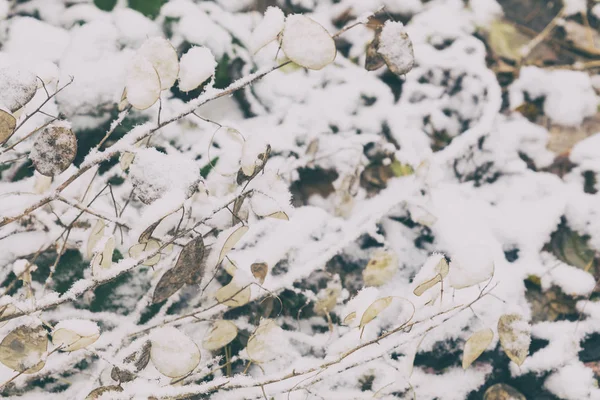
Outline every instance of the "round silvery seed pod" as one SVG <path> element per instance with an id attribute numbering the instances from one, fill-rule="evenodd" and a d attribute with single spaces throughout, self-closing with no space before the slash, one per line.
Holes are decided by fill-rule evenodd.
<path id="1" fill-rule="evenodd" d="M 66 170 L 72 163 L 75 158 L 77 151 L 77 140 L 69 125 L 65 123 L 59 123 L 48 126 L 38 135 L 31 152 L 29 156 L 38 172 L 43 175 L 50 176 L 55 176 Z"/>

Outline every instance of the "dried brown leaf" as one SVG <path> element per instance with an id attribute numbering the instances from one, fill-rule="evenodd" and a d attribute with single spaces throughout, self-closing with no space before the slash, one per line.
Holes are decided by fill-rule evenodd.
<path id="1" fill-rule="evenodd" d="M 253 263 L 251 266 L 251 271 L 253 275 L 258 281 L 261 285 L 264 283 L 267 273 L 268 275 L 269 268 L 267 263 L 261 262 L 263 263 Z"/>

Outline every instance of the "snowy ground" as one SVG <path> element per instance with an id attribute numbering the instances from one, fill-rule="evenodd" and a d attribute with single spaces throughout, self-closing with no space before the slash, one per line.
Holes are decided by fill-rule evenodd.
<path id="1" fill-rule="evenodd" d="M 576 0 L 562 2 L 495 0 L 279 0 L 154 1 L 98 0 L 0 0 L 0 395 L 7 398 L 124 399 L 138 398 L 283 399 L 497 399 L 498 391 L 518 399 L 600 399 L 600 311 L 596 283 L 600 275 L 600 207 L 596 184 L 600 170 L 600 64 L 600 2 Z"/>

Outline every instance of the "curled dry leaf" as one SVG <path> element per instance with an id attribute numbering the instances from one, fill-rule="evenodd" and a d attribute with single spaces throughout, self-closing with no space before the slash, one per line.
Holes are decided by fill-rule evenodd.
<path id="1" fill-rule="evenodd" d="M 351 313 L 344 317 L 343 322 L 342 320 L 343 325 L 348 325 L 346 326 L 353 325 L 351 324 L 355 321 L 357 314 L 355 311 L 351 312 Z"/>
<path id="2" fill-rule="evenodd" d="M 141 233 L 138 239 L 138 243 L 145 243 L 149 241 L 154 231 L 158 226 L 162 220 L 162 218 L 160 219 L 149 226 Z"/>
<path id="3" fill-rule="evenodd" d="M 243 225 L 236 228 L 231 231 L 228 231 L 228 235 L 225 240 L 222 246 L 220 251 L 218 260 L 216 265 L 220 264 L 225 257 L 248 231 L 250 227 Z"/>
<path id="4" fill-rule="evenodd" d="M 158 73 L 151 62 L 141 55 L 136 55 L 132 61 L 127 74 L 126 81 L 126 85 L 127 101 L 135 108 L 139 110 L 144 110 L 152 106 L 159 98 L 161 90 L 161 84 Z"/>
<path id="5" fill-rule="evenodd" d="M 115 247 L 115 240 L 113 236 L 112 236 L 107 239 L 102 252 L 97 253 L 94 257 L 92 261 L 92 271 L 95 276 L 102 270 L 109 269 L 112 263 L 112 258 Z"/>
<path id="6" fill-rule="evenodd" d="M 485 350 L 493 340 L 494 335 L 492 330 L 488 328 L 476 332 L 472 335 L 468 339 L 465 344 L 463 355 L 462 364 L 463 369 L 467 369 Z"/>
<path id="7" fill-rule="evenodd" d="M 395 275 L 398 270 L 398 259 L 395 253 L 391 251 L 378 249 L 374 252 L 362 274 L 366 286 L 381 286 L 389 282 L 391 278 Z"/>
<path id="8" fill-rule="evenodd" d="M 523 317 L 517 314 L 505 314 L 499 318 L 497 327 L 501 345 L 504 351 L 510 359 L 518 365 L 522 365 L 528 355 L 531 338 L 531 328 L 528 322 L 523 319 Z"/>
<path id="9" fill-rule="evenodd" d="M 105 386 L 99 387 L 91 391 L 85 398 L 85 400 L 96 400 L 103 396 L 105 393 L 112 392 L 123 392 L 123 388 L 121 386 L 115 385 L 111 385 L 109 386 Z"/>
<path id="10" fill-rule="evenodd" d="M 425 292 L 440 282 L 448 275 L 449 271 L 449 267 L 446 259 L 442 256 L 435 268 L 436 275 L 432 278 L 422 283 L 415 288 L 413 292 L 416 296 L 421 296 Z"/>
<path id="11" fill-rule="evenodd" d="M 283 11 L 277 7 L 268 7 L 261 22 L 259 22 L 253 31 L 250 38 L 250 45 L 252 53 L 256 53 L 268 44 L 277 39 L 284 27 L 285 19 Z"/>
<path id="12" fill-rule="evenodd" d="M 414 55 L 413 44 L 405 30 L 404 25 L 400 22 L 386 21 L 382 29 L 379 39 L 379 46 L 377 50 L 387 65 L 391 72 L 397 75 L 403 75 L 409 72 L 414 67 Z"/>
<path id="13" fill-rule="evenodd" d="M 203 348 L 210 351 L 216 350 L 225 346 L 235 339 L 238 333 L 236 325 L 229 321 L 224 320 L 220 320 L 215 322 L 209 331 L 206 335 L 203 341 Z"/>
<path id="14" fill-rule="evenodd" d="M 176 292 L 185 284 L 196 284 L 200 282 L 204 274 L 208 253 L 205 248 L 202 236 L 198 237 L 187 243 L 182 250 L 177 260 L 175 267 L 165 272 L 159 281 L 155 289 L 153 296 L 153 303 L 155 304 L 164 301 Z"/>
<path id="15" fill-rule="evenodd" d="M 263 284 L 268 273 L 269 269 L 268 264 L 263 262 L 259 263 L 253 263 L 251 266 L 251 271 L 253 276 L 258 280 L 259 284 Z"/>
<path id="16" fill-rule="evenodd" d="M 277 211 L 277 212 L 267 215 L 266 217 L 283 220 L 288 221 L 289 221 L 289 217 L 286 212 L 281 211 Z"/>
<path id="17" fill-rule="evenodd" d="M 66 170 L 73 162 L 77 153 L 77 140 L 75 135 L 70 128 L 70 125 L 66 123 L 57 123 L 48 126 L 41 131 L 38 135 L 29 156 L 33 163 L 36 170 L 41 174 L 47 176 L 55 176 Z"/>
<path id="18" fill-rule="evenodd" d="M 11 303 L 0 306 L 0 318 L 8 317 L 18 311 L 16 307 L 12 304 L 9 304 Z M 8 318 L 7 320 L 0 322 L 0 328 L 7 324 L 9 320 Z"/>
<path id="19" fill-rule="evenodd" d="M 128 252 L 130 257 L 137 258 L 144 252 L 151 252 L 155 251 L 160 248 L 160 242 L 154 239 L 150 239 L 143 243 L 139 243 L 131 247 Z M 152 266 L 156 264 L 160 261 L 161 257 L 160 252 L 151 258 L 143 262 L 143 265 L 148 266 Z"/>
<path id="20" fill-rule="evenodd" d="M 10 112 L 14 112 L 27 104 L 34 96 L 37 90 L 38 82 L 36 75 L 22 68 L 15 66 L 6 66 L 0 69 L 0 92 L 2 95 L 2 104 L 10 110 Z"/>
<path id="21" fill-rule="evenodd" d="M 199 349 L 193 341 L 186 335 L 174 327 L 163 327 L 153 330 L 150 336 L 151 345 L 150 352 L 150 358 L 153 364 L 159 372 L 166 376 L 173 378 L 184 376 L 194 370 L 199 363 L 201 358 Z"/>
<path id="22" fill-rule="evenodd" d="M 359 328 L 362 329 L 371 321 L 377 317 L 382 311 L 389 307 L 393 300 L 392 295 L 387 297 L 381 298 L 376 300 L 366 309 L 361 318 Z"/>
<path id="23" fill-rule="evenodd" d="M 276 343 L 277 336 L 280 336 L 283 332 L 281 328 L 271 319 L 262 319 L 257 329 L 248 339 L 246 350 L 252 362 L 259 364 L 271 361 L 276 355 L 276 353 L 270 350 L 270 347 Z"/>
<path id="24" fill-rule="evenodd" d="M 78 350 L 86 347 L 95 342 L 100 336 L 100 332 L 97 324 L 91 321 L 85 320 L 68 320 L 66 321 L 62 321 L 56 325 L 52 334 L 52 342 L 55 346 L 60 347 L 60 350 L 69 352 Z"/>
<path id="25" fill-rule="evenodd" d="M 179 72 L 179 63 L 177 54 L 174 48 L 168 40 L 159 37 L 155 37 L 146 40 L 142 45 L 138 51 L 138 54 L 150 61 L 157 73 L 160 80 L 162 91 L 172 87 L 177 79 Z"/>
<path id="26" fill-rule="evenodd" d="M 45 329 L 41 326 L 34 327 L 24 326 L 20 326 L 13 330 L 4 338 L 0 344 L 0 362 L 15 371 L 27 374 L 31 374 L 39 371 L 44 367 L 45 363 L 44 357 L 47 350 L 48 340 Z"/>
<path id="27" fill-rule="evenodd" d="M 378 28 L 376 31 L 375 36 L 373 40 L 367 48 L 366 52 L 365 69 L 369 71 L 373 71 L 379 69 L 386 63 L 382 57 L 378 52 L 378 49 L 380 44 L 381 28 Z"/>
<path id="28" fill-rule="evenodd" d="M 106 226 L 103 220 L 99 218 L 92 228 L 92 229 L 88 238 L 86 249 L 86 255 L 88 259 L 92 257 L 94 249 L 97 244 L 104 234 L 105 226 Z"/>
<path id="29" fill-rule="evenodd" d="M 243 286 L 239 285 L 236 281 L 234 277 L 229 284 L 226 285 L 217 290 L 215 297 L 218 302 L 229 307 L 238 307 L 242 306 L 246 304 L 250 301 L 251 295 L 251 290 L 250 286 Z"/>
<path id="30" fill-rule="evenodd" d="M 4 110 L 0 109 L 0 144 L 1 144 L 8 140 L 13 133 L 15 129 L 16 125 L 16 118 L 8 112 Z"/>
<path id="31" fill-rule="evenodd" d="M 294 14 L 287 17 L 282 35 L 281 47 L 286 56 L 292 61 L 297 64 L 308 69 L 319 70 L 323 68 L 334 61 L 337 53 L 337 50 L 333 39 L 326 29 L 312 19 L 299 14 Z"/>

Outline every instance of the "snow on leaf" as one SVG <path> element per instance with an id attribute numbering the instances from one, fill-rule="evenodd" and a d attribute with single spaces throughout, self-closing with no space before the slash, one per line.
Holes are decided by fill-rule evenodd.
<path id="1" fill-rule="evenodd" d="M 4 110 L 0 109 L 0 144 L 5 142 L 13 133 L 15 129 L 16 125 L 16 121 L 15 117 L 8 112 Z"/>
<path id="2" fill-rule="evenodd" d="M 251 264 L 251 271 L 253 276 L 258 280 L 259 284 L 263 284 L 268 273 L 269 269 L 268 264 L 263 262 L 259 262 L 261 263 L 255 263 Z"/>
<path id="3" fill-rule="evenodd" d="M 135 108 L 139 110 L 144 110 L 152 106 L 159 98 L 161 90 L 161 82 L 158 74 L 152 63 L 147 59 L 140 55 L 136 55 L 130 64 L 126 79 L 126 85 L 127 101 Z"/>
<path id="4" fill-rule="evenodd" d="M 285 22 L 285 26 L 283 32 L 281 46 L 283 51 L 288 58 L 295 63 L 308 69 L 319 70 L 332 63 L 335 59 L 337 52 L 334 40 L 324 27 L 313 20 L 300 14 L 294 14 L 288 16 Z"/>
<path id="5" fill-rule="evenodd" d="M 440 282 L 448 275 L 449 271 L 449 267 L 447 262 L 444 256 L 440 254 L 434 254 L 428 259 L 422 269 L 428 269 L 426 265 L 432 262 L 436 262 L 434 270 L 435 275 L 431 278 L 423 282 L 416 287 L 413 292 L 416 296 L 420 296 L 435 285 Z"/>
<path id="6" fill-rule="evenodd" d="M 398 270 L 398 259 L 395 253 L 389 250 L 381 250 L 379 249 L 374 252 L 362 274 L 366 286 L 381 286 L 389 282 L 391 278 L 395 275 Z"/>
<path id="7" fill-rule="evenodd" d="M 501 345 L 504 351 L 510 359 L 518 365 L 522 365 L 528 355 L 531 338 L 531 327 L 528 322 L 524 320 L 522 316 L 518 314 L 504 314 L 499 318 L 497 327 Z"/>
<path id="8" fill-rule="evenodd" d="M 277 345 L 280 341 L 283 331 L 273 319 L 262 319 L 258 327 L 253 334 L 249 337 L 246 350 L 252 362 L 260 364 L 268 362 L 277 357 Z"/>
<path id="9" fill-rule="evenodd" d="M 181 192 L 188 198 L 192 196 L 195 192 L 200 178 L 196 163 L 192 160 L 180 156 L 164 154 L 153 148 L 147 148 L 137 152 L 134 161 L 129 170 L 129 176 L 136 189 L 135 193 L 140 200 L 145 204 L 150 204 L 169 193 L 172 193 L 176 191 Z"/>
<path id="10" fill-rule="evenodd" d="M 59 346 L 61 351 L 75 351 L 86 347 L 95 342 L 100 336 L 100 332 L 97 324 L 94 322 L 86 320 L 72 319 L 59 322 L 54 328 L 52 335 L 52 342 L 54 346 Z"/>
<path id="11" fill-rule="evenodd" d="M 252 176 L 257 168 L 259 168 L 263 165 L 265 161 L 268 145 L 260 136 L 256 134 L 246 138 L 242 147 L 241 168 L 242 172 L 247 176 Z"/>
<path id="12" fill-rule="evenodd" d="M 48 342 L 46 331 L 42 326 L 31 327 L 23 325 L 10 332 L 0 343 L 0 362 L 15 371 L 30 374 L 40 371 L 45 366 L 45 354 L 47 350 Z"/>
<path id="13" fill-rule="evenodd" d="M 144 252 L 152 252 L 160 248 L 160 242 L 154 239 L 150 239 L 144 243 L 139 243 L 131 247 L 128 252 L 130 257 L 137 258 Z M 162 257 L 160 253 L 147 260 L 143 262 L 143 265 L 148 266 L 152 266 L 158 263 Z"/>
<path id="14" fill-rule="evenodd" d="M 250 51 L 255 54 L 265 46 L 273 41 L 277 39 L 277 38 L 284 28 L 285 18 L 284 14 L 280 8 L 271 6 L 265 12 L 263 19 L 258 24 L 253 31 L 250 39 L 251 45 Z"/>
<path id="15" fill-rule="evenodd" d="M 70 128 L 69 124 L 65 122 L 59 122 L 48 126 L 41 131 L 38 135 L 29 156 L 38 172 L 43 175 L 50 176 L 55 176 L 66 170 L 73 162 L 77 153 L 77 138 Z"/>
<path id="16" fill-rule="evenodd" d="M 138 54 L 150 61 L 157 73 L 160 80 L 162 91 L 172 87 L 177 79 L 179 72 L 179 63 L 177 54 L 174 48 L 168 40 L 159 37 L 155 37 L 146 40 L 138 50 Z"/>
<path id="17" fill-rule="evenodd" d="M 16 111 L 26 105 L 34 96 L 37 90 L 38 85 L 38 81 L 35 74 L 16 66 L 10 65 L 0 68 L 0 82 L 1 104 L 6 107 L 12 112 Z"/>
<path id="18" fill-rule="evenodd" d="M 105 226 L 104 220 L 98 219 L 92 228 L 89 235 L 86 248 L 86 256 L 88 259 L 92 257 L 94 249 L 97 244 L 104 235 Z"/>
<path id="19" fill-rule="evenodd" d="M 235 339 L 238 333 L 238 330 L 235 324 L 229 321 L 223 320 L 217 320 L 212 326 L 204 338 L 203 343 L 203 348 L 212 351 L 217 350 L 225 346 Z"/>
<path id="20" fill-rule="evenodd" d="M 380 54 L 390 70 L 392 72 L 397 75 L 403 75 L 409 72 L 414 67 L 414 55 L 413 44 L 405 30 L 404 25 L 400 22 L 386 21 L 382 29 L 379 41 L 379 47 L 377 51 Z"/>
<path id="21" fill-rule="evenodd" d="M 339 297 L 341 293 L 342 288 L 339 282 L 330 282 L 326 288 L 320 291 L 317 295 L 317 300 L 314 306 L 314 310 L 317 315 L 326 315 L 332 311 L 335 307 L 337 303 Z"/>
<path id="22" fill-rule="evenodd" d="M 159 372 L 166 376 L 173 378 L 184 376 L 194 370 L 201 360 L 200 352 L 196 344 L 186 335 L 174 327 L 162 327 L 152 331 L 150 335 L 151 346 L 150 353 L 150 358 L 153 364 Z"/>
<path id="23" fill-rule="evenodd" d="M 492 341 L 494 336 L 492 329 L 487 328 L 476 332 L 466 341 L 463 353 L 462 364 L 463 369 L 467 369 L 486 349 Z"/>
<path id="24" fill-rule="evenodd" d="M 215 70 L 217 63 L 211 51 L 205 47 L 192 47 L 181 57 L 179 79 L 179 89 L 182 91 L 187 92 L 195 89 L 215 74 Z"/>

